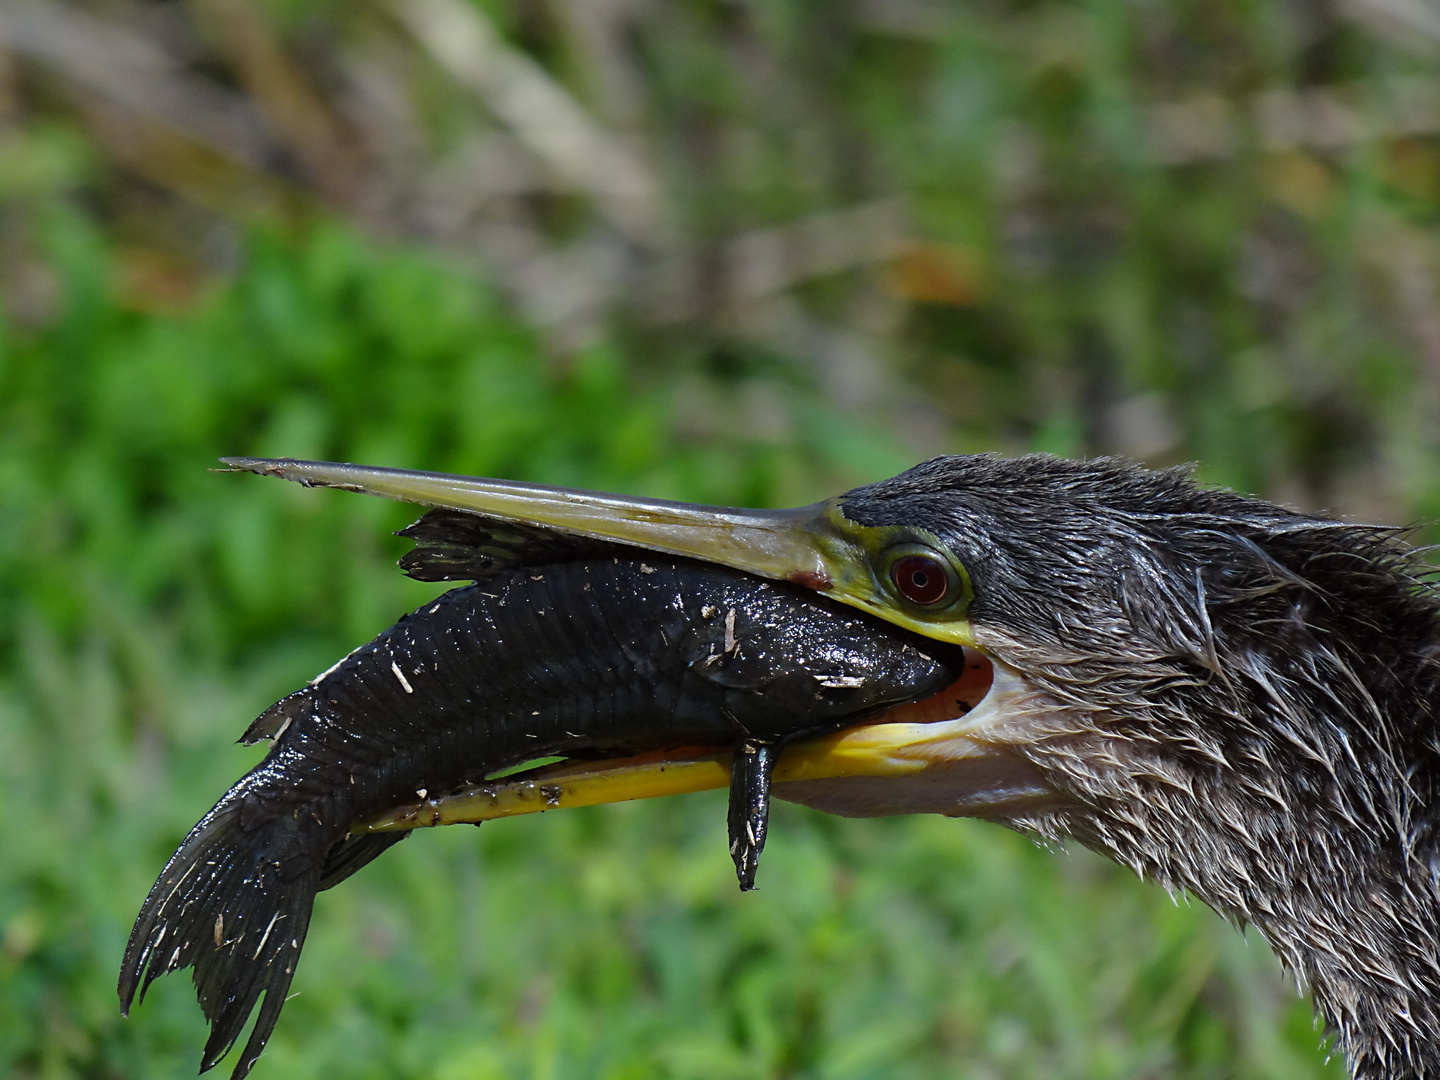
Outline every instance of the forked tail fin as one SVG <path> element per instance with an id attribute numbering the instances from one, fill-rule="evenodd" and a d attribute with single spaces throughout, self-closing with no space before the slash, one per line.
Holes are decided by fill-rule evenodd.
<path id="1" fill-rule="evenodd" d="M 305 937 L 321 875 L 321 838 L 295 815 L 268 813 L 254 794 L 237 796 L 237 789 L 197 824 L 165 867 L 141 908 L 123 958 L 118 987 L 123 1013 L 127 1014 L 138 990 L 141 1000 L 152 981 L 167 973 L 191 966 L 199 1002 L 212 1030 L 201 1061 L 201 1073 L 209 1069 L 232 1048 L 262 993 L 265 999 L 231 1080 L 245 1077 L 261 1053 L 279 1017 Z"/>

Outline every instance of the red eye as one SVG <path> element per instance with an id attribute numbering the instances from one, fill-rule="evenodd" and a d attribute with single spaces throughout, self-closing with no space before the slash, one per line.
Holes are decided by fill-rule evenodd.
<path id="1" fill-rule="evenodd" d="M 944 565 L 937 559 L 922 555 L 909 555 L 896 560 L 891 569 L 891 578 L 898 591 L 908 600 L 919 605 L 933 605 L 944 599 L 949 591 L 949 578 Z"/>

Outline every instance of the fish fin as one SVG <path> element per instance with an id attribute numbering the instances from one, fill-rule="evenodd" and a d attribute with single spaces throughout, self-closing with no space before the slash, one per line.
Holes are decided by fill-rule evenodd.
<path id="1" fill-rule="evenodd" d="M 410 831 L 393 831 L 387 832 L 366 833 L 347 837 L 330 848 L 322 865 L 318 888 L 323 891 L 333 887 L 346 879 L 390 847 L 411 835 Z"/>
<path id="2" fill-rule="evenodd" d="M 421 581 L 478 580 L 502 571 L 551 562 L 606 555 L 616 550 L 627 550 L 618 545 L 569 534 L 545 526 L 497 520 L 462 511 L 441 508 L 429 511 L 421 519 L 395 534 L 415 541 L 417 546 L 403 556 L 399 564 L 406 575 Z"/>
<path id="3" fill-rule="evenodd" d="M 310 686 L 288 695 L 269 707 L 252 722 L 238 740 L 240 744 L 250 746 L 265 739 L 276 738 L 289 723 L 300 716 L 305 706 L 314 704 Z"/>
<path id="4" fill-rule="evenodd" d="M 263 992 L 265 1001 L 232 1078 L 242 1080 L 259 1057 L 280 1013 L 305 938 L 320 877 L 321 860 L 310 853 L 322 839 L 291 814 L 267 815 L 258 820 L 248 798 L 233 792 L 197 824 L 168 863 L 143 904 L 127 944 L 117 987 L 123 1013 L 127 1015 L 138 991 L 141 1001 L 150 984 L 159 976 L 191 966 L 200 1006 L 212 1029 L 202 1057 L 201 1072 L 208 1070 L 233 1046 Z"/>
<path id="5" fill-rule="evenodd" d="M 759 860 L 765 844 L 768 828 L 770 789 L 775 759 L 774 744 L 746 738 L 734 749 L 727 821 L 731 856 L 735 865 L 740 889 L 747 892 L 754 889 Z"/>

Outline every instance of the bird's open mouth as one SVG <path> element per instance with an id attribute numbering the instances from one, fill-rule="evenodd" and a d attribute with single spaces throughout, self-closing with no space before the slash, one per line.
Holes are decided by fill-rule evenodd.
<path id="1" fill-rule="evenodd" d="M 1016 705 L 1027 693 L 1017 672 L 973 649 L 966 649 L 964 671 L 959 679 L 932 697 L 891 707 L 869 721 L 817 737 L 795 740 L 782 748 L 773 775 L 773 796 L 845 816 L 877 816 L 931 812 L 953 816 L 1002 817 L 1042 807 L 1055 797 L 1032 766 L 1008 750 L 1004 730 L 1012 725 Z M 711 747 L 683 747 L 605 760 L 549 762 L 449 794 L 426 795 L 357 824 L 355 831 L 389 831 L 492 820 L 509 816 L 725 788 L 731 784 L 732 752 Z"/>

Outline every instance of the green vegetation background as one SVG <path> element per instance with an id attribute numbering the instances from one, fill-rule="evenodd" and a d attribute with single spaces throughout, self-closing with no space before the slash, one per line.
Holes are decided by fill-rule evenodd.
<path id="1" fill-rule="evenodd" d="M 835 268 L 805 271 L 760 298 L 803 333 L 749 323 L 732 298 L 663 317 L 621 288 L 581 327 L 536 315 L 507 269 L 330 192 L 302 160 L 243 189 L 290 185 L 277 202 L 245 196 L 213 171 L 124 157 L 101 100 L 12 34 L 0 85 L 0 809 L 0 1075 L 37 1078 L 189 1076 L 204 1038 L 186 978 L 164 979 L 128 1021 L 117 1016 L 115 970 L 135 909 L 180 836 L 260 754 L 233 741 L 260 710 L 437 592 L 396 572 L 403 506 L 209 471 L 223 453 L 357 460 L 755 506 L 809 501 L 947 450 L 1129 451 L 1159 465 L 1196 458 L 1206 480 L 1397 522 L 1440 514 L 1435 421 L 1440 358 L 1435 270 L 1440 158 L 1434 128 L 1393 122 L 1392 87 L 1434 84 L 1434 53 L 1328 10 L 1210 3 L 1166 10 L 1101 1 L 1085 5 L 897 6 L 855 5 L 623 7 L 635 35 L 642 128 L 695 266 L 741 235 L 879 198 L 903 202 L 905 241 Z M 777 810 L 758 893 L 739 895 L 725 848 L 720 796 L 561 813 L 419 835 L 320 900 L 291 1001 L 256 1077 L 461 1078 L 1338 1077 L 1309 1015 L 1262 941 L 1083 852 L 1049 853 L 995 827 L 940 819 L 841 821 L 785 805 Z M 485 6 L 503 38 L 604 116 L 569 48 L 561 2 Z M 336 51 L 375 29 L 351 8 L 293 3 L 260 7 L 277 46 L 315 62 L 322 92 Z M 1319 121 L 1277 144 L 1256 96 L 1278 88 L 1340 94 L 1373 123 L 1332 139 Z M 573 192 L 524 196 L 525 225 L 557 251 L 594 229 L 595 199 Z M 264 104 L 267 91 L 212 33 L 194 65 Z M 434 121 L 426 151 L 437 160 L 464 124 L 495 124 L 477 115 Z M 1233 145 L 1200 123 L 1216 105 L 1234 124 Z M 224 226 L 223 257 L 194 240 Z"/>

